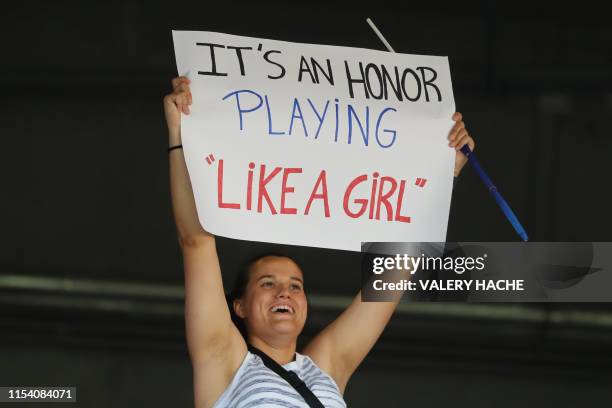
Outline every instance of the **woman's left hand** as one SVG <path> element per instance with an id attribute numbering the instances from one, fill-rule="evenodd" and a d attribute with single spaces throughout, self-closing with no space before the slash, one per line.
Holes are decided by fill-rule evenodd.
<path id="1" fill-rule="evenodd" d="M 460 150 L 466 143 L 473 152 L 475 148 L 475 142 L 469 134 L 462 119 L 462 114 L 456 111 L 451 118 L 456 122 L 448 136 L 449 146 L 454 148 L 456 151 L 454 172 L 454 176 L 457 177 L 468 160 L 468 159 Z"/>

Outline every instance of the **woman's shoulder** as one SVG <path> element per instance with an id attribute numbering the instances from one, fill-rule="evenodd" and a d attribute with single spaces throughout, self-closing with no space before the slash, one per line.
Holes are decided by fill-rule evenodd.
<path id="1" fill-rule="evenodd" d="M 296 353 L 296 361 L 300 369 L 304 373 L 315 374 L 319 374 L 331 380 L 334 385 L 338 388 L 336 382 L 333 378 L 331 374 L 317 364 L 311 357 L 306 354 L 302 354 Z"/>

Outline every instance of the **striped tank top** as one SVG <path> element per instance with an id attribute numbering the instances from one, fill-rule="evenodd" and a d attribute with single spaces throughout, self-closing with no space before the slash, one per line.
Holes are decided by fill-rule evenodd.
<path id="1" fill-rule="evenodd" d="M 275 408 L 310 408 L 297 391 L 282 378 L 266 367 L 260 357 L 248 351 L 232 381 L 214 405 L 213 408 L 252 408 L 256 407 Z M 296 359 L 282 366 L 287 370 L 295 372 L 322 403 L 327 408 L 346 408 L 346 404 L 334 380 L 324 372 L 307 356 L 296 353 Z"/>

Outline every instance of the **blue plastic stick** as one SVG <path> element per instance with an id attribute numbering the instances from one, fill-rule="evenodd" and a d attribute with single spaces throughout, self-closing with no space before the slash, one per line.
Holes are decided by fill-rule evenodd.
<path id="1" fill-rule="evenodd" d="M 528 236 L 518 219 L 510 207 L 498 191 L 496 187 L 480 165 L 476 157 L 468 146 L 469 145 L 464 145 L 460 150 L 468 159 L 472 166 L 487 188 L 507 218 L 523 241 L 528 241 Z"/>

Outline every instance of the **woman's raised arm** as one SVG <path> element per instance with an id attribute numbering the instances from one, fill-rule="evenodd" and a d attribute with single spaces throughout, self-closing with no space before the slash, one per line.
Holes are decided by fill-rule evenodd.
<path id="1" fill-rule="evenodd" d="M 194 372 L 194 385 L 196 406 L 210 407 L 228 385 L 246 353 L 246 345 L 240 334 L 232 322 L 225 298 L 221 273 L 214 236 L 203 229 L 199 221 L 192 189 L 182 149 L 178 148 L 170 150 L 170 183 L 173 211 L 180 245 L 183 256 L 185 277 L 185 312 L 187 341 Z M 173 92 L 164 98 L 164 110 L 169 133 L 169 147 L 181 145 L 180 114 L 189 114 L 189 107 L 192 98 L 189 89 L 189 80 L 183 76 L 172 80 Z"/>
<path id="2" fill-rule="evenodd" d="M 173 211 L 178 234 L 179 243 L 183 249 L 185 244 L 202 236 L 211 237 L 200 225 L 197 214 L 191 186 L 187 171 L 182 149 L 177 148 L 169 151 L 170 169 L 170 182 Z M 173 92 L 164 97 L 164 108 L 169 136 L 169 147 L 181 146 L 180 118 L 181 114 L 189 114 L 192 97 L 189 88 L 189 80 L 183 76 L 172 80 Z"/>

